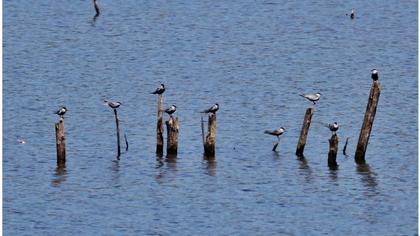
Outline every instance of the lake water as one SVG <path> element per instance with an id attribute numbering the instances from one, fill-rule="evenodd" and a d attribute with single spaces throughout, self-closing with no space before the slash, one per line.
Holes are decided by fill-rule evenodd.
<path id="1" fill-rule="evenodd" d="M 418 230 L 418 62 L 417 1 L 384 0 L 364 1 L 208 1 L 144 1 L 126 0 L 100 1 L 102 14 L 93 21 L 94 10 L 91 1 L 15 1 L 3 1 L 3 235 L 399 235 L 416 235 Z M 156 97 L 150 94 L 162 82 L 166 84 L 165 105 L 177 104 L 180 122 L 178 159 L 157 159 L 155 153 Z M 371 86 L 370 69 L 378 68 L 382 90 L 366 157 L 367 165 L 357 166 L 353 157 Z M 216 161 L 203 160 L 199 111 L 215 103 L 219 102 Z M 311 104 L 297 94 L 322 92 L 322 97 L 316 108 L 305 149 L 305 160 L 300 160 L 294 155 L 304 113 Z M 65 169 L 57 169 L 54 124 L 58 119 L 54 112 L 61 104 L 70 109 L 66 115 L 67 160 Z M 130 149 L 116 162 L 115 124 L 112 110 L 102 104 L 104 98 L 123 102 L 119 110 L 122 133 L 127 135 Z M 327 165 L 329 131 L 322 123 L 339 122 L 339 170 L 330 170 Z M 276 153 L 271 151 L 275 138 L 264 134 L 264 129 L 287 128 Z M 350 138 L 346 157 L 341 152 L 346 137 Z M 345 14 L 356 8 L 356 19 L 352 20 Z"/>

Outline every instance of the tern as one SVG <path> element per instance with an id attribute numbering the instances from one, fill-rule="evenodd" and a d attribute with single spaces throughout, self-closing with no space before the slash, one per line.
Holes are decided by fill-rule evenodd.
<path id="1" fill-rule="evenodd" d="M 64 118 L 64 114 L 69 110 L 64 106 L 61 107 L 54 113 L 60 116 L 61 117 L 59 118 Z"/>
<path id="2" fill-rule="evenodd" d="M 106 104 L 113 109 L 117 109 L 122 103 L 120 102 L 116 102 L 104 100 L 105 104 Z"/>
<path id="3" fill-rule="evenodd" d="M 165 91 L 165 87 L 163 83 L 155 90 L 155 91 L 150 94 L 158 94 L 159 95 L 164 93 Z"/>
<path id="4" fill-rule="evenodd" d="M 327 126 L 334 135 L 339 128 L 339 124 L 338 126 L 337 122 L 332 123 L 334 124 L 328 124 L 327 123 L 326 128 Z"/>
<path id="5" fill-rule="evenodd" d="M 171 117 L 172 115 L 176 110 L 177 106 L 176 108 L 176 105 L 171 105 L 169 108 L 165 109 L 165 113 L 169 114 Z"/>
<path id="6" fill-rule="evenodd" d="M 265 134 L 267 134 L 275 136 L 279 139 L 277 140 L 280 140 L 280 136 L 286 131 L 284 127 L 279 127 L 281 128 L 272 131 L 268 130 L 264 131 Z"/>
<path id="7" fill-rule="evenodd" d="M 375 68 L 371 70 L 371 77 L 373 81 L 377 81 L 378 79 L 378 72 Z"/>
<path id="8" fill-rule="evenodd" d="M 319 99 L 320 99 L 321 95 L 321 93 L 317 92 L 319 93 L 313 94 L 303 94 L 299 95 L 307 99 L 312 102 L 313 102 L 314 106 Z"/>
<path id="9" fill-rule="evenodd" d="M 211 113 L 215 114 L 219 109 L 219 105 L 220 104 L 216 103 L 208 109 L 205 110 L 200 113 Z"/>

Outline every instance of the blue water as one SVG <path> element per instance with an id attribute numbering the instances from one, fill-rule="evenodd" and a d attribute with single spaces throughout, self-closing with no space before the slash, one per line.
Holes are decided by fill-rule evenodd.
<path id="1" fill-rule="evenodd" d="M 418 230 L 418 62 L 417 1 L 380 0 L 370 1 L 164 1 L 100 0 L 102 14 L 94 20 L 92 1 L 29 1 L 15 0 L 3 2 L 3 235 L 402 235 L 415 235 Z M 155 152 L 156 97 L 150 94 L 162 82 L 166 84 L 165 105 L 177 104 L 180 122 L 178 159 L 157 159 Z M 356 166 L 353 157 L 371 85 L 370 69 L 378 68 L 382 90 L 366 156 L 367 166 Z M 203 160 L 199 112 L 215 102 L 219 102 L 216 161 Z M 297 94 L 319 91 L 323 94 L 316 108 L 305 149 L 305 160 L 299 160 L 294 154 L 305 110 L 310 104 Z M 66 115 L 67 160 L 65 169 L 57 169 L 54 127 L 58 117 L 52 113 L 63 104 L 70 110 Z M 122 132 L 128 136 L 129 150 L 116 162 L 115 125 L 112 110 L 102 104 L 104 98 L 123 102 L 119 112 Z M 329 130 L 321 124 L 335 121 L 340 124 L 338 170 L 330 170 L 327 165 Z M 276 153 L 271 151 L 275 138 L 263 134 L 264 129 L 287 128 Z M 349 136 L 348 157 L 341 154 L 344 142 Z M 351 21 L 347 15 L 353 7 L 356 11 L 356 19 Z"/>

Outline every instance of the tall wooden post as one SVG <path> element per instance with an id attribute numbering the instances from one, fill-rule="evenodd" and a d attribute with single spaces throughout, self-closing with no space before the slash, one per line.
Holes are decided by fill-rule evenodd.
<path id="1" fill-rule="evenodd" d="M 205 154 L 207 156 L 215 156 L 215 152 L 216 136 L 216 127 L 217 129 L 216 114 L 210 113 L 209 112 L 208 123 L 208 133 L 206 137 L 204 148 Z"/>
<path id="2" fill-rule="evenodd" d="M 57 123 L 55 123 L 56 139 L 57 159 L 57 165 L 59 166 L 63 166 L 65 163 L 66 159 L 65 140 L 65 139 L 64 119 L 60 118 L 60 121 Z"/>
<path id="3" fill-rule="evenodd" d="M 171 115 L 168 121 L 166 121 L 167 131 L 167 154 L 170 155 L 175 155 L 177 154 L 178 144 L 179 123 L 178 116 L 175 120 Z"/>
<path id="4" fill-rule="evenodd" d="M 338 149 L 338 138 L 337 134 L 334 133 L 329 140 L 329 145 L 328 162 L 328 166 L 331 168 L 337 168 L 338 166 L 336 160 Z"/>
<path id="5" fill-rule="evenodd" d="M 296 154 L 298 156 L 303 156 L 304 148 L 305 146 L 308 133 L 311 122 L 312 116 L 313 116 L 314 108 L 308 108 L 306 111 L 304 118 L 299 140 L 297 145 Z"/>
<path id="6" fill-rule="evenodd" d="M 371 88 L 367 106 L 362 127 L 360 133 L 356 151 L 355 154 L 355 162 L 359 164 L 365 164 L 365 154 L 370 136 L 376 112 L 376 110 L 379 99 L 381 89 L 379 81 L 375 80 L 373 83 Z"/>
<path id="7" fill-rule="evenodd" d="M 117 157 L 118 161 L 120 159 L 119 156 L 121 155 L 120 142 L 120 134 L 119 125 L 119 121 L 117 113 L 117 109 L 113 109 L 114 111 L 115 119 L 116 123 L 116 127 L 117 141 Z"/>
<path id="8" fill-rule="evenodd" d="M 164 147 L 163 133 L 163 94 L 159 94 L 158 96 L 157 107 L 157 125 L 156 132 L 157 136 L 156 151 L 157 154 L 163 154 L 163 145 Z"/>

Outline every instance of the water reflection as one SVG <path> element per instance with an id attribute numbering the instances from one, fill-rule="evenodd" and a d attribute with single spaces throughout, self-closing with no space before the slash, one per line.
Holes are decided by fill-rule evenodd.
<path id="1" fill-rule="evenodd" d="M 369 165 L 367 164 L 360 164 L 358 165 L 357 166 L 357 173 L 361 176 L 361 180 L 367 190 L 368 191 L 364 193 L 368 196 L 373 196 L 378 194 L 377 188 L 376 188 L 378 184 L 376 178 L 376 173 L 372 171 Z"/>
<path id="2" fill-rule="evenodd" d="M 56 187 L 57 187 L 66 180 L 67 176 L 67 172 L 65 164 L 60 164 L 59 166 L 58 164 L 55 170 L 54 180 L 53 178 L 52 182 L 52 185 Z"/>
<path id="3" fill-rule="evenodd" d="M 297 159 L 299 162 L 299 169 L 300 171 L 304 176 L 306 182 L 309 183 L 313 182 L 312 173 L 313 172 L 306 159 L 304 156 L 298 156 Z"/>
<path id="4" fill-rule="evenodd" d="M 165 181 L 163 181 L 167 175 L 167 174 L 172 172 L 176 172 L 177 168 L 177 160 L 176 155 L 167 155 L 164 159 L 162 155 L 157 155 L 156 158 L 156 166 L 155 168 L 159 170 L 159 171 L 155 178 L 158 183 L 162 183 Z M 161 168 L 165 166 L 168 168 Z"/>
<path id="5" fill-rule="evenodd" d="M 205 174 L 207 174 L 211 176 L 215 176 L 216 174 L 216 170 L 217 164 L 216 160 L 214 156 L 212 157 L 208 157 L 205 155 L 203 155 L 203 163 L 205 171 Z"/>
<path id="6" fill-rule="evenodd" d="M 332 181 L 333 182 L 337 182 L 338 180 L 338 174 L 337 176 L 338 172 L 338 168 L 334 169 L 333 170 L 330 166 L 329 175 L 329 176 Z"/>

